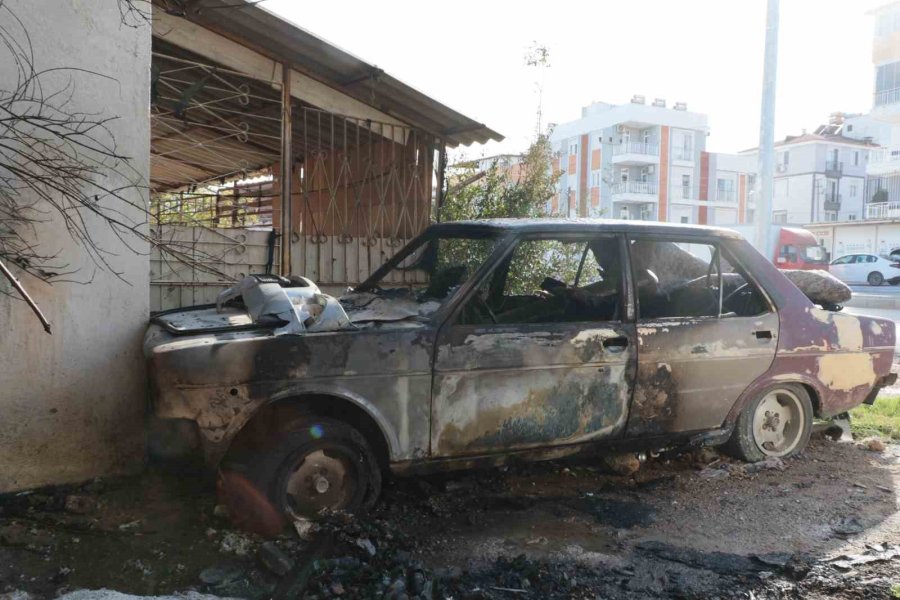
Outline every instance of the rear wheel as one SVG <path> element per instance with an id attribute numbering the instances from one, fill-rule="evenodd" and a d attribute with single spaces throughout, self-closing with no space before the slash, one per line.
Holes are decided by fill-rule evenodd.
<path id="1" fill-rule="evenodd" d="M 220 495 L 234 521 L 243 528 L 269 535 L 275 534 L 285 523 L 284 517 L 298 516 L 313 519 L 324 510 L 360 512 L 372 507 L 380 492 L 381 473 L 376 459 L 364 437 L 355 429 L 340 421 L 307 417 L 291 424 L 290 430 L 280 433 L 266 449 L 239 457 L 224 467 Z M 282 516 L 278 526 L 273 526 L 271 517 L 263 524 L 255 523 L 256 514 L 265 515 L 265 510 L 253 510 L 247 500 L 248 494 L 237 486 L 229 485 L 229 470 L 239 472 L 260 493 L 264 495 L 273 510 Z"/>
<path id="2" fill-rule="evenodd" d="M 813 410 L 809 395 L 802 386 L 791 384 L 784 384 L 769 388 L 757 396 L 742 412 L 738 418 L 732 435 L 724 448 L 729 454 L 749 462 L 757 462 L 772 457 L 786 457 L 801 452 L 806 446 L 809 440 L 812 426 Z"/>
<path id="3" fill-rule="evenodd" d="M 876 271 L 869 274 L 867 278 L 868 283 L 873 286 L 880 286 L 884 282 L 884 278 L 881 273 Z"/>

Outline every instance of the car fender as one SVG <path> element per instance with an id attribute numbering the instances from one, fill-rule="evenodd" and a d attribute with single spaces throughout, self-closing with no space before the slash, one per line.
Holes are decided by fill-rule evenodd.
<path id="1" fill-rule="evenodd" d="M 400 443 L 396 432 L 385 416 L 376 406 L 363 396 L 338 384 L 321 382 L 304 382 L 292 384 L 271 395 L 268 400 L 257 407 L 250 419 L 263 408 L 277 402 L 305 396 L 329 396 L 341 399 L 355 405 L 366 413 L 378 426 L 387 444 L 392 461 L 400 452 Z"/>
<path id="2" fill-rule="evenodd" d="M 781 372 L 778 368 L 778 359 L 776 358 L 769 370 L 751 383 L 737 399 L 725 419 L 723 426 L 729 426 L 733 425 L 744 408 L 764 390 L 777 384 L 792 383 L 803 385 L 811 390 L 811 400 L 817 416 L 820 410 L 819 404 L 825 390 L 821 382 L 809 374 L 790 370 Z"/>

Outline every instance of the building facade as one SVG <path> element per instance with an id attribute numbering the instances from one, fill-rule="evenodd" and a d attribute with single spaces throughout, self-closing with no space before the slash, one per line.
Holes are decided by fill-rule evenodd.
<path id="1" fill-rule="evenodd" d="M 870 141 L 881 147 L 870 152 L 867 168 L 867 177 L 864 194 L 865 201 L 863 218 L 868 219 L 900 218 L 900 2 L 892 2 L 870 12 L 874 19 L 872 54 L 874 85 L 872 108 L 868 114 L 848 118 L 844 125 L 844 135 L 858 139 Z"/>
<path id="2" fill-rule="evenodd" d="M 547 206 L 549 214 L 567 216 L 601 216 L 620 219 L 654 220 L 681 223 L 737 224 L 745 222 L 748 205 L 749 162 L 743 157 L 732 155 L 717 155 L 706 152 L 706 138 L 709 131 L 706 114 L 688 111 L 686 104 L 678 102 L 671 108 L 660 98 L 648 104 L 643 96 L 634 96 L 629 103 L 620 105 L 598 102 L 583 108 L 580 119 L 555 126 L 550 139 L 556 154 L 552 168 L 559 173 L 558 194 Z"/>
<path id="3" fill-rule="evenodd" d="M 4 278 L 0 277 L 0 323 L 3 329 L 0 362 L 0 493 L 136 470 L 142 466 L 146 386 L 141 345 L 147 322 L 149 293 L 148 245 L 136 236 L 115 231 L 103 221 L 83 212 L 86 230 L 109 261 L 111 269 L 97 268 L 84 251 L 84 246 L 69 233 L 64 219 L 44 204 L 37 193 L 21 196 L 22 204 L 32 202 L 41 217 L 31 232 L 39 254 L 58 255 L 72 275 L 50 286 L 27 276 L 9 263 L 52 324 L 52 335 L 46 335 L 24 301 L 20 300 Z M 11 0 L 0 9 L 0 24 L 11 38 L 31 50 L 36 71 L 50 73 L 39 80 L 46 99 L 65 97 L 66 110 L 110 119 L 106 125 L 120 155 L 130 157 L 130 168 L 139 182 L 149 180 L 150 127 L 149 118 L 151 38 L 149 28 L 124 26 L 118 5 L 104 0 L 61 2 L 54 0 Z M 124 201 L 116 205 L 124 222 L 145 220 L 146 194 L 123 173 L 107 171 L 109 188 L 121 188 Z M 0 78 L 12 84 L 20 76 L 12 60 L 0 61 Z"/>
<path id="4" fill-rule="evenodd" d="M 799 224 L 865 219 L 864 199 L 866 170 L 869 153 L 878 148 L 872 142 L 842 136 L 840 124 L 822 125 L 813 133 L 804 133 L 798 136 L 789 136 L 775 144 L 776 163 L 775 167 L 772 223 Z M 756 148 L 742 153 L 756 163 L 758 155 Z"/>

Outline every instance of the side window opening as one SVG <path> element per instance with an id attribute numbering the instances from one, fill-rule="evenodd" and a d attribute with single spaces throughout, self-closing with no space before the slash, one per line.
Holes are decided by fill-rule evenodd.
<path id="1" fill-rule="evenodd" d="M 724 256 L 717 244 L 648 240 L 634 240 L 631 244 L 632 263 L 638 300 L 639 319 L 753 316 L 767 311 L 767 305 L 759 289 Z"/>
<path id="2" fill-rule="evenodd" d="M 461 310 L 459 324 L 505 324 L 550 323 L 620 320 L 622 311 L 622 268 L 618 239 L 612 235 L 585 239 L 525 239 L 519 242 L 512 252 L 476 290 Z"/>

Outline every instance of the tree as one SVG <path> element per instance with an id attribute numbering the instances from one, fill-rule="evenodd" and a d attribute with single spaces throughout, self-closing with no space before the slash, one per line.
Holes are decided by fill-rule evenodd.
<path id="1" fill-rule="evenodd" d="M 449 184 L 441 211 L 441 220 L 477 219 L 511 217 L 531 218 L 546 215 L 546 206 L 557 193 L 556 186 L 560 173 L 551 171 L 552 151 L 548 136 L 542 133 L 513 164 L 501 166 L 499 160 L 492 160 L 484 170 L 480 170 L 478 161 L 464 162 L 455 167 L 450 167 Z"/>

